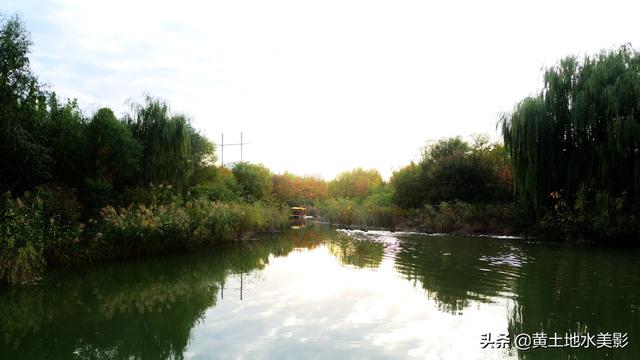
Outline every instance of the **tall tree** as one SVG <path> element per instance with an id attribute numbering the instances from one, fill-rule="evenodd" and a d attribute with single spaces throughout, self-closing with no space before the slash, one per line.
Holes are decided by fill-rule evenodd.
<path id="1" fill-rule="evenodd" d="M 240 162 L 235 164 L 232 170 L 233 174 L 242 190 L 243 196 L 247 198 L 259 200 L 268 198 L 272 193 L 273 188 L 272 175 L 270 170 L 261 164 L 254 164 L 246 162 Z"/>
<path id="2" fill-rule="evenodd" d="M 172 113 L 168 104 L 160 99 L 145 95 L 144 104 L 132 103 L 131 109 L 132 113 L 125 116 L 125 120 L 131 129 L 134 136 L 143 145 L 142 169 L 143 182 L 166 183 L 182 188 L 193 183 L 193 176 L 204 167 L 212 164 L 215 160 L 215 148 L 213 144 L 194 130 L 190 124 L 189 120 L 185 115 Z"/>
<path id="3" fill-rule="evenodd" d="M 25 28 L 23 22 L 16 16 L 7 18 L 0 14 L 0 175 L 0 189 L 6 190 L 21 191 L 48 180 L 51 176 L 50 169 L 52 162 L 50 154 L 50 148 L 44 144 L 44 124 L 47 115 L 46 102 L 46 95 L 31 70 L 28 56 L 32 43 L 29 34 Z"/>
<path id="4" fill-rule="evenodd" d="M 49 95 L 48 104 L 48 116 L 45 126 L 45 131 L 46 135 L 44 142 L 51 150 L 51 155 L 53 162 L 51 172 L 54 180 L 60 183 L 76 187 L 80 186 L 84 178 L 88 175 L 87 170 L 87 123 L 80 110 L 76 100 L 69 100 L 64 103 L 59 103 L 55 93 Z"/>
<path id="5" fill-rule="evenodd" d="M 383 184 L 382 178 L 379 172 L 374 169 L 367 169 L 357 168 L 350 171 L 342 172 L 333 180 L 328 183 L 328 192 L 330 196 L 357 199 L 363 199 L 379 190 Z"/>
<path id="6" fill-rule="evenodd" d="M 301 177 L 290 173 L 285 172 L 284 174 L 273 175 L 273 180 L 274 194 L 276 198 L 287 203 L 292 206 L 297 205 L 309 204 L 315 201 L 327 198 L 327 185 L 325 181 L 319 178 L 308 176 Z"/>
<path id="7" fill-rule="evenodd" d="M 90 166 L 92 177 L 105 179 L 118 188 L 129 185 L 133 185 L 139 175 L 142 147 L 140 143 L 133 138 L 131 131 L 125 124 L 117 119 L 110 108 L 101 108 L 94 115 L 88 130 Z"/>
<path id="8" fill-rule="evenodd" d="M 535 96 L 526 98 L 517 104 L 514 110 L 502 117 L 502 130 L 505 144 L 511 159 L 515 189 L 537 213 L 539 219 L 544 207 L 550 204 L 552 192 L 564 191 L 568 196 L 568 202 L 572 201 L 579 188 L 585 186 L 617 196 L 625 196 L 638 202 L 640 194 L 640 55 L 629 46 L 623 46 L 615 50 L 601 52 L 595 56 L 586 56 L 582 60 L 569 56 L 544 72 L 544 88 Z"/>
<path id="9" fill-rule="evenodd" d="M 504 150 L 501 145 L 492 143 L 485 136 L 476 136 L 471 144 L 459 137 L 448 138 L 440 140 L 424 148 L 421 159 L 417 164 L 413 163 L 393 174 L 390 182 L 394 192 L 394 201 L 404 207 L 417 207 L 427 204 L 434 204 L 456 200 L 460 200 L 468 202 L 503 202 L 511 200 L 509 173 L 505 166 L 504 160 Z"/>

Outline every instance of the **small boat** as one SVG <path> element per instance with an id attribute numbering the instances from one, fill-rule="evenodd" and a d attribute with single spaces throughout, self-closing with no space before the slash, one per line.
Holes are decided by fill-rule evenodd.
<path id="1" fill-rule="evenodd" d="M 306 209 L 307 208 L 301 207 L 291 207 L 290 212 L 289 221 L 290 225 L 299 227 L 305 225 Z"/>

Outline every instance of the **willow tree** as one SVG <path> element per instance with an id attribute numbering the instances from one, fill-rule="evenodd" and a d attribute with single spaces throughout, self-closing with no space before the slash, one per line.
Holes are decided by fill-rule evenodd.
<path id="1" fill-rule="evenodd" d="M 171 184 L 182 188 L 190 183 L 192 176 L 197 173 L 199 168 L 207 165 L 211 160 L 215 162 L 214 145 L 196 132 L 191 126 L 188 119 L 185 115 L 172 113 L 168 104 L 160 99 L 146 95 L 144 104 L 132 103 L 131 107 L 132 113 L 125 116 L 125 121 L 131 129 L 134 136 L 143 146 L 142 166 L 142 181 L 147 182 Z"/>
<path id="2" fill-rule="evenodd" d="M 580 59 L 570 56 L 544 71 L 544 88 L 535 96 L 526 98 L 519 102 L 512 113 L 504 115 L 501 123 L 504 140 L 512 165 L 514 188 L 540 214 L 540 209 L 549 204 L 551 193 L 559 191 L 568 194 L 569 201 L 582 186 L 616 196 L 626 196 L 637 203 L 640 189 L 640 54 L 628 46 L 623 46 L 615 50 L 607 51 Z"/>

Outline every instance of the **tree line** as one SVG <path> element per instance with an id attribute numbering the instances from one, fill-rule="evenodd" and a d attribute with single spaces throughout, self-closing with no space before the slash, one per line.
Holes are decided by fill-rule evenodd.
<path id="1" fill-rule="evenodd" d="M 90 117 L 84 116 L 75 100 L 62 101 L 42 84 L 31 70 L 28 55 L 32 42 L 22 22 L 17 17 L 3 18 L 0 36 L 0 134 L 0 189 L 18 194 L 35 186 L 50 183 L 67 185 L 79 189 L 87 196 L 104 196 L 110 192 L 151 183 L 166 183 L 184 189 L 197 183 L 207 176 L 205 171 L 215 162 L 215 145 L 194 129 L 186 115 L 172 112 L 166 101 L 146 95 L 142 103 L 131 102 L 131 111 L 118 119 L 110 108 L 101 108 Z"/>
<path id="2" fill-rule="evenodd" d="M 555 239 L 570 238 L 599 240 L 636 238 L 640 233 L 640 74 L 640 55 L 628 45 L 580 59 L 570 56 L 544 71 L 544 87 L 534 96 L 525 98 L 500 119 L 503 144 L 492 142 L 485 136 L 475 136 L 469 140 L 457 137 L 438 140 L 423 148 L 419 159 L 396 171 L 386 182 L 377 170 L 358 168 L 340 173 L 331 181 L 288 173 L 276 174 L 263 165 L 241 162 L 230 168 L 216 166 L 216 146 L 196 129 L 186 115 L 172 111 L 167 101 L 146 94 L 140 102 L 130 102 L 129 111 L 119 117 L 109 108 L 102 108 L 90 115 L 83 114 L 76 100 L 61 100 L 40 81 L 30 68 L 29 53 L 33 43 L 21 19 L 16 16 L 0 18 L 0 194 L 0 281 L 19 282 L 30 279 L 46 264 L 80 259 L 120 257 L 192 247 L 209 242 L 211 237 L 238 238 L 250 230 L 264 231 L 286 223 L 286 206 L 308 206 L 310 211 L 334 223 L 366 227 L 407 228 L 439 232 L 530 233 Z"/>

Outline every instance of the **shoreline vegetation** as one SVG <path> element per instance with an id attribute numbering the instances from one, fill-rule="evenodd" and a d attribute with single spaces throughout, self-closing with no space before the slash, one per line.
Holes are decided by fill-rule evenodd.
<path id="1" fill-rule="evenodd" d="M 349 209 L 336 209 L 322 208 L 317 211 L 323 214 L 318 217 L 318 222 L 325 223 L 334 227 L 352 230 L 380 230 L 437 234 L 474 235 L 486 235 L 526 237 L 525 233 L 516 231 L 513 222 L 513 204 L 494 205 L 472 204 L 461 202 L 443 203 L 434 206 L 430 205 L 420 209 L 404 209 L 393 206 L 385 208 L 354 210 L 349 214 Z"/>
<path id="2" fill-rule="evenodd" d="M 288 206 L 306 206 L 308 215 L 350 228 L 404 230 L 437 233 L 519 235 L 555 240 L 613 241 L 638 239 L 640 229 L 640 55 L 628 45 L 581 59 L 569 56 L 544 72 L 544 85 L 537 95 L 521 100 L 510 113 L 503 114 L 498 125 L 503 135 L 503 143 L 492 142 L 487 136 L 453 137 L 430 142 L 422 151 L 420 159 L 398 170 L 386 182 L 377 170 L 358 168 L 343 172 L 331 180 L 288 173 L 274 174 L 264 165 L 241 162 L 231 168 L 217 166 L 216 146 L 196 129 L 186 115 L 172 111 L 166 101 L 146 94 L 141 102 L 130 101 L 130 111 L 117 117 L 110 108 L 102 108 L 90 115 L 83 114 L 76 100 L 61 100 L 38 79 L 29 66 L 30 36 L 19 17 L 0 16 L 0 285 L 28 284 L 43 275 L 49 266 L 136 257 L 201 248 L 219 241 L 243 239 L 253 234 L 277 231 L 288 226 Z"/>

